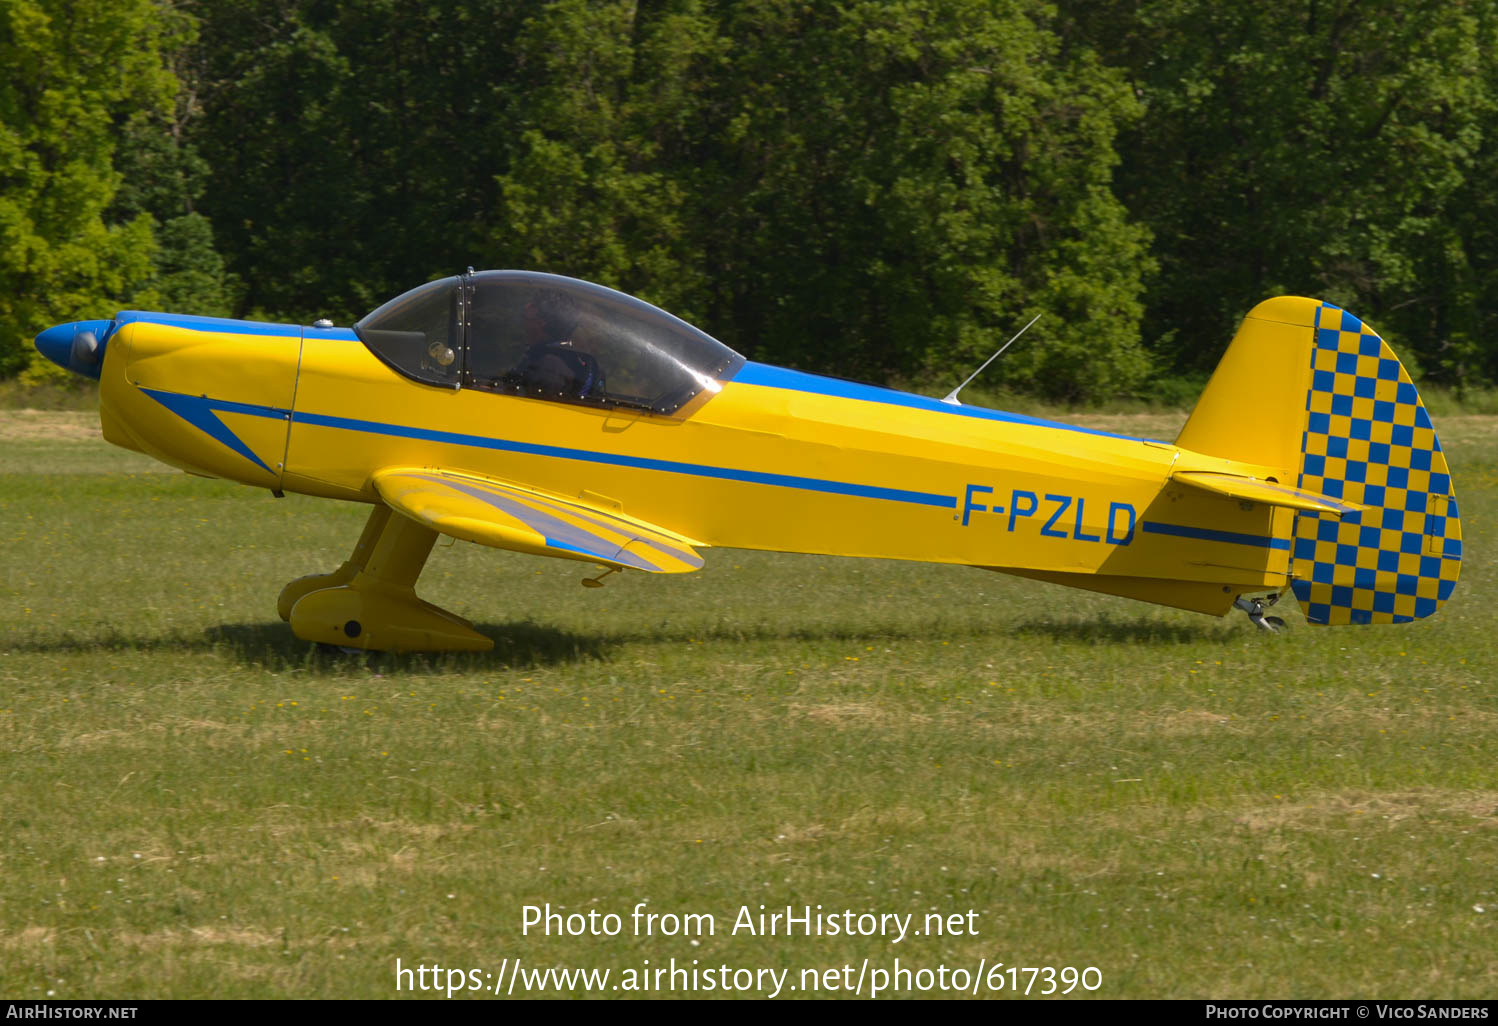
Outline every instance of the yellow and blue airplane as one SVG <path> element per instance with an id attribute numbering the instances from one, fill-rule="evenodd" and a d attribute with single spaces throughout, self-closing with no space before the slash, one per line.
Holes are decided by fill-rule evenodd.
<path id="1" fill-rule="evenodd" d="M 704 564 L 699 549 L 716 546 L 963 564 L 1220 616 L 1238 606 L 1263 628 L 1283 624 L 1262 610 L 1290 588 L 1311 624 L 1398 623 L 1431 616 L 1453 592 L 1463 547 L 1446 458 L 1410 378 L 1383 339 L 1349 312 L 1299 296 L 1270 299 L 1250 311 L 1175 442 L 1134 438 L 750 362 L 694 327 L 649 304 L 595 284 L 529 271 L 469 271 L 409 290 L 345 329 L 136 312 L 55 326 L 36 337 L 37 349 L 60 365 L 100 380 L 104 438 L 193 473 L 374 506 L 352 555 L 334 572 L 296 579 L 281 591 L 278 610 L 299 638 L 345 648 L 398 651 L 490 649 L 468 621 L 417 598 L 413 587 L 439 533 L 495 547 L 650 573 L 692 572 Z"/>

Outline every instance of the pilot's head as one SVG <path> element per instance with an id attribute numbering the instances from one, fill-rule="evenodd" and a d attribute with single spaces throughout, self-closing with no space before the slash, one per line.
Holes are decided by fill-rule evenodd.
<path id="1" fill-rule="evenodd" d="M 544 289 L 535 291 L 524 307 L 524 324 L 529 344 L 565 342 L 571 339 L 581 318 L 581 312 L 575 299 L 569 294 L 557 290 Z"/>

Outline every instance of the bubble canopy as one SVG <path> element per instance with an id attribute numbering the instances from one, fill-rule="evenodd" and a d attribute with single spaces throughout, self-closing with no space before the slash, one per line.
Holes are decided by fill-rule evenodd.
<path id="1" fill-rule="evenodd" d="M 375 355 L 403 375 L 428 384 L 595 406 L 633 408 L 664 415 L 675 413 L 702 392 L 714 392 L 743 365 L 743 357 L 695 327 L 646 302 L 602 286 L 558 275 L 519 271 L 483 271 L 440 279 L 415 288 L 380 306 L 353 325 L 357 336 Z"/>

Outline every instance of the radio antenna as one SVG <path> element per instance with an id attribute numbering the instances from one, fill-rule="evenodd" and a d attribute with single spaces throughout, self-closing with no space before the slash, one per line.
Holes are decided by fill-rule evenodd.
<path id="1" fill-rule="evenodd" d="M 1038 314 L 1028 323 L 966 379 L 940 401 L 953 405 L 962 405 L 957 397 L 959 392 L 976 377 L 1034 324 L 1042 315 Z"/>

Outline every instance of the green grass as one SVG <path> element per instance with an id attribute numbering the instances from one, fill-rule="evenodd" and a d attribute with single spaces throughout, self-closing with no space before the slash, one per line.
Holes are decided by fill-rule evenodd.
<path id="1" fill-rule="evenodd" d="M 621 574 L 600 591 L 577 586 L 585 567 L 461 545 L 437 549 L 422 580 L 423 595 L 474 619 L 498 644 L 488 656 L 326 657 L 294 639 L 273 608 L 285 580 L 337 565 L 357 536 L 365 510 L 187 477 L 101 443 L 79 413 L 0 416 L 0 818 L 0 994 L 9 997 L 395 997 L 394 961 L 496 972 L 506 957 L 532 967 L 638 969 L 670 962 L 748 968 L 878 967 L 1097 966 L 1104 997 L 1489 997 L 1498 985 L 1498 701 L 1492 516 L 1498 507 L 1498 419 L 1438 419 L 1461 500 L 1468 555 L 1453 602 L 1432 620 L 1397 628 L 1310 629 L 1292 609 L 1287 634 L 1260 637 L 1240 615 L 1222 621 L 960 568 L 711 550 L 705 570 L 664 580 Z M 740 905 L 906 913 L 977 911 L 978 936 L 876 938 L 729 936 Z M 521 936 L 523 905 L 623 915 L 618 938 Z M 713 937 L 631 937 L 628 912 L 643 900 L 651 911 L 716 915 Z M 1142 431 L 1169 437 L 1180 419 L 1134 417 Z"/>
<path id="2" fill-rule="evenodd" d="M 52 411 L 95 412 L 98 407 L 99 388 L 96 382 L 69 373 L 64 380 L 49 379 L 37 381 L 0 380 L 0 410 L 15 411 L 35 410 Z"/>

